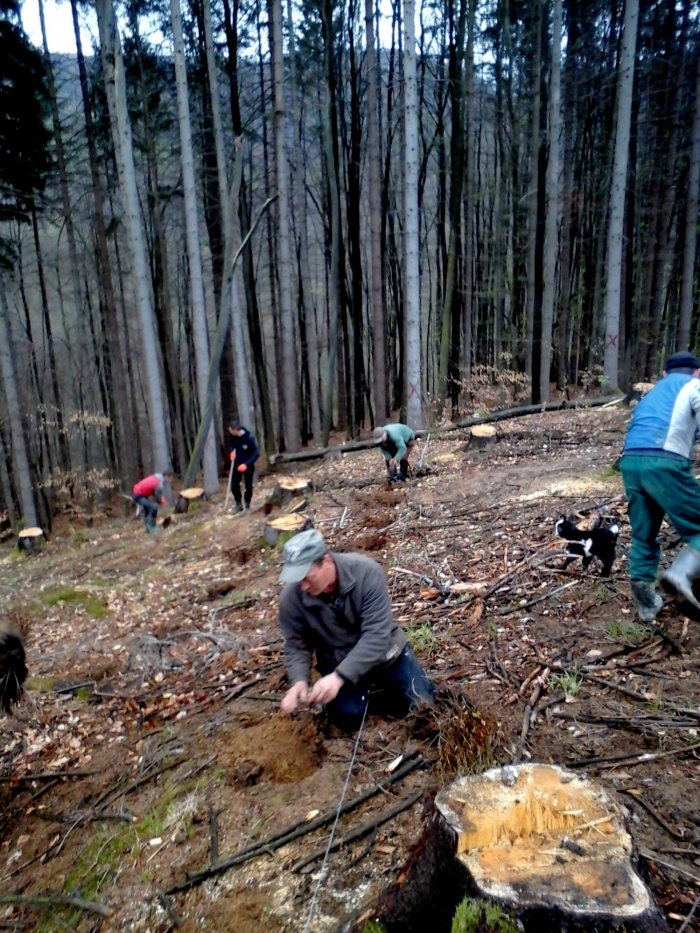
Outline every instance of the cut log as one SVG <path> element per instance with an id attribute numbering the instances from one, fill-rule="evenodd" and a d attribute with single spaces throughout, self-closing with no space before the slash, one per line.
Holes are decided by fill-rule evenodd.
<path id="1" fill-rule="evenodd" d="M 309 503 L 307 498 L 299 497 L 295 497 L 290 502 L 286 509 L 287 513 L 300 513 L 306 510 Z"/>
<path id="2" fill-rule="evenodd" d="M 204 489 L 197 487 L 185 489 L 180 491 L 177 502 L 175 506 L 175 511 L 181 515 L 187 512 L 191 503 L 205 498 Z"/>
<path id="3" fill-rule="evenodd" d="M 303 515 L 295 514 L 288 514 L 268 521 L 265 527 L 264 534 L 265 541 L 272 547 L 279 545 L 283 545 L 291 537 L 300 532 L 312 527 L 313 525 L 309 518 Z"/>
<path id="4" fill-rule="evenodd" d="M 632 386 L 624 400 L 625 404 L 630 404 L 633 402 L 637 402 L 643 398 L 649 391 L 654 388 L 655 383 L 639 382 L 632 385 Z"/>
<path id="5" fill-rule="evenodd" d="M 449 933 L 457 905 L 466 897 L 500 905 L 526 933 L 567 929 L 568 933 L 604 933 L 623 929 L 628 933 L 658 933 L 669 930 L 652 896 L 633 866 L 633 850 L 622 808 L 603 787 L 554 765 L 527 764 L 493 769 L 479 775 L 461 778 L 439 792 L 421 840 L 392 888 L 360 920 L 376 919 L 387 933 L 411 933 L 430 929 L 432 933 Z"/>
<path id="6" fill-rule="evenodd" d="M 490 448 L 497 442 L 497 429 L 490 425 L 475 425 L 471 430 L 469 441 L 467 445 L 468 450 L 476 449 L 482 451 Z"/>
<path id="7" fill-rule="evenodd" d="M 420 430 L 415 432 L 418 439 L 429 434 L 435 437 L 439 437 L 449 432 L 484 423 L 492 423 L 544 412 L 590 408 L 603 406 L 614 401 L 621 401 L 622 397 L 618 395 L 605 396 L 607 397 L 571 400 L 511 408 L 498 411 L 488 415 L 466 418 L 440 429 Z M 355 441 L 336 447 L 307 449 L 299 452 L 273 455 L 270 461 L 271 465 L 340 456 L 346 453 L 376 448 L 376 441 L 371 438 L 361 441 Z"/>
<path id="8" fill-rule="evenodd" d="M 18 546 L 27 552 L 31 552 L 40 548 L 46 541 L 43 530 L 38 527 L 29 527 L 20 531 L 18 535 Z"/>

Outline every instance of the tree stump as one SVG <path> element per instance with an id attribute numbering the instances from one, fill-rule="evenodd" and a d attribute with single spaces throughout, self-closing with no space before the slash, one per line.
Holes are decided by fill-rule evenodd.
<path id="1" fill-rule="evenodd" d="M 276 498 L 280 500 L 281 508 L 287 508 L 294 498 L 303 498 L 312 490 L 312 485 L 310 480 L 300 477 L 290 477 L 280 477 L 274 490 L 271 498 Z"/>
<path id="2" fill-rule="evenodd" d="M 180 491 L 175 507 L 175 512 L 179 514 L 183 514 L 187 513 L 191 502 L 205 499 L 204 489 L 197 487 L 192 488 L 184 489 Z"/>
<path id="3" fill-rule="evenodd" d="M 491 425 L 476 425 L 471 430 L 469 441 L 467 445 L 467 450 L 475 450 L 483 451 L 492 447 L 497 441 L 497 429 Z"/>
<path id="4" fill-rule="evenodd" d="M 18 535 L 18 546 L 29 553 L 39 549 L 46 541 L 43 530 L 38 527 L 30 527 L 20 531 Z"/>
<path id="5" fill-rule="evenodd" d="M 314 527 L 312 523 L 306 516 L 298 514 L 288 514 L 269 520 L 266 524 L 264 532 L 264 540 L 272 547 L 282 545 L 294 535 L 309 528 Z"/>
<path id="6" fill-rule="evenodd" d="M 661 933 L 669 930 L 652 896 L 633 866 L 633 847 L 621 807 L 605 789 L 583 777 L 551 765 L 530 764 L 492 769 L 479 775 L 460 778 L 437 794 L 433 813 L 413 854 L 386 895 L 358 919 L 356 930 L 372 917 L 389 933 L 449 932 L 456 907 L 466 896 L 496 903 L 517 919 L 525 933 L 552 933 L 566 929 L 568 933 L 604 933 L 620 929 L 628 933 Z"/>

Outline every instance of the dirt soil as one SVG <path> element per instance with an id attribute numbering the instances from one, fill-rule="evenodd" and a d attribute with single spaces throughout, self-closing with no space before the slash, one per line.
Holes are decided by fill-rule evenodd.
<path id="1" fill-rule="evenodd" d="M 498 442 L 489 451 L 467 451 L 465 431 L 430 440 L 427 457 L 432 472 L 399 488 L 386 489 L 382 457 L 372 450 L 304 466 L 314 488 L 306 513 L 336 550 L 364 550 L 386 569 L 396 616 L 442 694 L 449 697 L 435 723 L 367 719 L 346 793 L 348 801 L 421 758 L 418 765 L 340 818 L 336 838 L 367 824 L 368 831 L 329 855 L 326 875 L 318 873 L 357 737 L 323 725 L 313 714 L 286 721 L 277 708 L 285 689 L 283 649 L 277 619 L 279 551 L 260 546 L 266 519 L 263 504 L 276 483 L 271 474 L 257 484 L 251 514 L 223 511 L 223 496 L 199 505 L 153 538 L 131 516 L 104 518 L 91 526 L 75 511 L 60 518 L 44 551 L 25 558 L 0 550 L 0 602 L 4 616 L 20 623 L 26 634 L 31 689 L 12 715 L 0 719 L 0 929 L 103 931 L 229 930 L 287 933 L 307 929 L 330 932 L 366 908 L 398 876 L 423 827 L 424 801 L 454 774 L 516 759 L 549 762 L 588 771 L 625 805 L 643 867 L 672 929 L 679 929 L 697 897 L 700 883 L 700 677 L 700 627 L 666 602 L 657 632 L 636 623 L 627 576 L 629 528 L 620 478 L 613 470 L 630 412 L 621 406 L 544 414 L 498 423 Z M 576 563 L 563 570 L 564 544 L 553 533 L 556 518 L 573 513 L 581 523 L 603 506 L 621 526 L 617 561 L 608 580 Z M 283 829 L 314 823 L 328 813 L 331 818 L 303 836 L 275 841 Z M 250 856 L 206 878 L 197 873 L 257 845 Z M 675 553 L 676 535 L 663 526 L 664 561 Z M 414 795 L 415 802 L 375 828 L 370 824 Z M 459 594 L 447 591 L 455 583 L 472 584 Z M 686 929 L 700 930 L 697 915 Z"/>

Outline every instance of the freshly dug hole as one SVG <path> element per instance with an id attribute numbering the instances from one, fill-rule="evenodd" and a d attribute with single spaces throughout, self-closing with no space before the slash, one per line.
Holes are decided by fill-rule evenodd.
<path id="1" fill-rule="evenodd" d="M 323 743 L 318 731 L 316 720 L 309 713 L 293 719 L 281 714 L 277 714 L 248 726 L 243 726 L 230 739 L 226 736 L 225 747 L 217 751 L 218 760 L 231 782 L 250 785 L 262 780 L 283 783 L 295 783 L 313 774 L 320 765 L 323 754 Z"/>

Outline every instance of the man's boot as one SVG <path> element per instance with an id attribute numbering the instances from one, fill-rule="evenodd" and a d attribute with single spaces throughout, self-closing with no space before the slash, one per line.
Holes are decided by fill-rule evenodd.
<path id="1" fill-rule="evenodd" d="M 637 580 L 631 580 L 631 588 L 634 601 L 640 620 L 644 622 L 652 622 L 662 607 L 663 601 L 660 595 L 656 593 L 654 584 L 649 582 Z"/>
<path id="2" fill-rule="evenodd" d="M 244 511 L 243 510 L 243 506 L 241 502 L 236 502 L 235 509 L 233 510 L 237 513 Z"/>
<path id="3" fill-rule="evenodd" d="M 387 481 L 390 485 L 397 481 L 397 472 L 395 466 L 390 466 L 392 467 L 388 467 L 388 477 Z"/>
<path id="4" fill-rule="evenodd" d="M 150 515 L 146 515 L 144 519 L 145 528 L 147 533 L 154 533 L 156 529 L 156 521 L 154 517 Z"/>
<path id="5" fill-rule="evenodd" d="M 250 509 L 250 503 L 246 501 L 244 507 L 245 511 L 249 511 Z"/>
<path id="6" fill-rule="evenodd" d="M 662 587 L 678 601 L 686 601 L 700 611 L 700 604 L 694 594 L 692 587 L 693 583 L 700 575 L 700 555 L 686 544 L 678 554 L 669 568 L 661 574 L 660 581 Z"/>
<path id="7" fill-rule="evenodd" d="M 404 482 L 407 480 L 408 472 L 408 461 L 400 461 L 400 468 L 398 476 L 396 480 L 400 482 Z"/>

